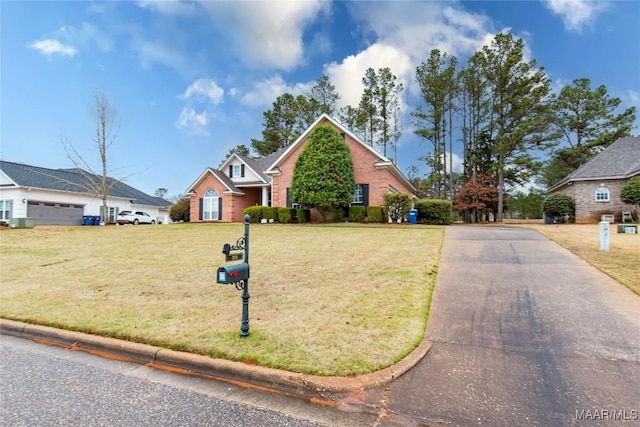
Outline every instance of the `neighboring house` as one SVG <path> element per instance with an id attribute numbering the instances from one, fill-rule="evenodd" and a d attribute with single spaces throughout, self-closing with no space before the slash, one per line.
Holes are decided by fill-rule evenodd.
<path id="1" fill-rule="evenodd" d="M 614 215 L 615 221 L 621 221 L 622 211 L 633 211 L 633 206 L 621 202 L 621 189 L 630 178 L 640 175 L 640 137 L 626 137 L 619 139 L 561 181 L 550 188 L 548 193 L 559 192 L 569 195 L 574 198 L 576 206 L 576 222 L 581 223 L 597 222 L 601 220 L 601 216 L 607 214 Z"/>
<path id="2" fill-rule="evenodd" d="M 82 225 L 84 215 L 101 216 L 105 220 L 101 198 L 89 193 L 85 185 L 88 175 L 80 173 L 77 169 L 51 169 L 0 160 L 0 220 L 7 221 L 12 218 L 32 218 L 35 224 L 46 225 Z M 113 183 L 107 198 L 108 211 L 106 217 L 109 222 L 113 222 L 120 211 L 127 210 L 142 210 L 156 218 L 158 222 L 168 223 L 168 209 L 171 203 L 161 198 L 148 195 L 122 182 L 109 178 L 109 184 Z M 96 180 L 101 178 L 90 174 Z"/>
<path id="3" fill-rule="evenodd" d="M 388 192 L 398 192 L 412 195 L 416 190 L 394 164 L 379 152 L 362 141 L 336 120 L 324 113 L 292 144 L 281 150 L 259 159 L 253 159 L 235 154 L 231 156 L 218 168 L 207 168 L 185 192 L 191 196 L 190 222 L 213 221 L 238 222 L 243 221 L 243 212 L 247 207 L 256 205 L 280 207 L 296 207 L 295 201 L 291 200 L 290 191 L 295 163 L 308 139 L 309 134 L 317 125 L 330 124 L 342 135 L 351 153 L 354 169 L 356 188 L 352 205 L 375 206 L 384 206 L 383 195 Z M 319 214 L 313 209 L 312 219 L 319 219 Z"/>

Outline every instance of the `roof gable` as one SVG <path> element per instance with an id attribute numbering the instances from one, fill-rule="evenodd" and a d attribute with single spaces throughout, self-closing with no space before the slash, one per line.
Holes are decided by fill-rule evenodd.
<path id="1" fill-rule="evenodd" d="M 212 175 L 225 186 L 226 190 L 231 193 L 244 194 L 244 192 L 236 187 L 231 179 L 221 171 L 211 167 L 208 167 L 194 182 L 191 186 L 187 189 L 186 194 L 193 193 L 198 185 L 204 180 L 206 176 L 210 174 Z"/>
<path id="2" fill-rule="evenodd" d="M 327 122 L 336 127 L 341 132 L 349 136 L 351 140 L 360 145 L 374 156 L 376 167 L 382 168 L 386 169 L 400 180 L 408 188 L 415 192 L 415 188 L 391 160 L 386 157 L 377 150 L 363 141 L 340 122 L 324 112 L 320 117 L 313 122 L 293 143 L 279 152 L 273 153 L 275 158 L 272 164 L 265 170 L 265 174 L 279 174 L 278 167 L 293 153 L 296 148 L 305 142 L 313 129 L 320 124 Z"/>
<path id="3" fill-rule="evenodd" d="M 619 139 L 605 149 L 597 155 L 556 184 L 549 189 L 551 191 L 563 186 L 570 182 L 574 181 L 600 179 L 622 179 L 631 177 L 640 173 L 640 137 L 625 137 Z"/>
<path id="4" fill-rule="evenodd" d="M 5 175 L 19 187 L 26 187 L 65 192 L 69 192 L 85 194 L 90 194 L 87 188 L 87 178 L 97 183 L 102 177 L 77 169 L 51 169 L 23 164 L 4 161 L 0 161 L 0 168 Z M 107 192 L 109 197 L 128 199 L 137 204 L 167 208 L 171 203 L 159 197 L 151 196 L 136 189 L 118 180 L 108 177 L 107 182 L 110 188 Z"/>
<path id="5" fill-rule="evenodd" d="M 387 158 L 378 151 L 364 142 L 341 123 L 332 117 L 325 113 L 323 113 L 291 144 L 282 151 L 282 152 L 265 171 L 266 174 L 270 174 L 277 173 L 277 168 L 295 149 L 299 145 L 303 143 L 314 128 L 323 122 L 326 121 L 338 128 L 339 130 L 348 135 L 355 141 L 375 155 L 379 163 L 392 164 L 391 160 Z"/>

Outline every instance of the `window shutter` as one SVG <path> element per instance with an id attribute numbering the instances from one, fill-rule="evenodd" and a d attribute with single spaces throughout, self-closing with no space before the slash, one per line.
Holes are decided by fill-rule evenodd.
<path id="1" fill-rule="evenodd" d="M 218 207 L 218 220 L 222 220 L 222 208 L 223 198 L 221 197 L 219 197 L 218 202 L 219 206 Z"/>
<path id="2" fill-rule="evenodd" d="M 232 178 L 233 178 L 233 165 L 229 165 L 229 177 Z"/>
<path id="3" fill-rule="evenodd" d="M 199 198 L 199 220 L 202 221 L 203 219 L 203 198 Z"/>
<path id="4" fill-rule="evenodd" d="M 286 206 L 287 208 L 291 208 L 292 207 L 290 191 L 290 188 L 287 188 L 286 191 Z"/>
<path id="5" fill-rule="evenodd" d="M 245 166 L 243 163 L 241 166 L 241 177 L 245 177 Z"/>
<path id="6" fill-rule="evenodd" d="M 369 184 L 361 184 L 363 195 L 363 205 L 366 206 L 364 207 L 369 206 Z"/>

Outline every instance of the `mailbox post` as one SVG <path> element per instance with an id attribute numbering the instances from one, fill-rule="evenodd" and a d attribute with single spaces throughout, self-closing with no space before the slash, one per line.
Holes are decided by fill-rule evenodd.
<path id="1" fill-rule="evenodd" d="M 237 264 L 229 265 L 218 268 L 217 273 L 217 283 L 222 284 L 234 284 L 237 290 L 243 290 L 242 297 L 242 306 L 241 337 L 245 337 L 249 335 L 249 279 L 250 275 L 249 258 L 249 215 L 245 215 L 244 220 L 245 220 L 244 235 L 237 240 L 235 245 L 225 244 L 222 251 L 225 256 L 225 262 L 240 260 L 244 258 L 244 262 Z M 244 250 L 244 253 L 238 252 Z"/>

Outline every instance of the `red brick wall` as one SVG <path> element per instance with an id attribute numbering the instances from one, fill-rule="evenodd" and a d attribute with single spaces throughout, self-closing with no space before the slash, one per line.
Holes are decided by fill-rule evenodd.
<path id="1" fill-rule="evenodd" d="M 374 206 L 384 206 L 383 196 L 389 189 L 389 185 L 393 186 L 398 192 L 409 194 L 413 192 L 408 188 L 387 169 L 376 169 L 375 163 L 379 159 L 376 155 L 353 139 L 347 134 L 345 141 L 350 150 L 354 167 L 355 180 L 357 184 L 369 184 L 369 205 Z M 280 207 L 286 206 L 286 189 L 291 187 L 293 172 L 296 161 L 302 151 L 305 144 L 304 142 L 293 150 L 280 166 L 281 175 L 273 176 L 273 206 Z M 331 123 L 326 120 L 320 124 Z M 342 130 L 335 128 L 340 132 Z"/>
<path id="2" fill-rule="evenodd" d="M 215 176 L 209 173 L 195 189 L 195 194 L 191 196 L 190 203 L 190 222 L 218 222 L 220 221 L 200 220 L 200 200 L 208 189 L 215 189 L 222 200 L 222 222 L 242 221 L 242 210 L 244 210 L 242 196 L 238 196 L 225 194 L 226 188 Z M 239 217 L 237 211 L 240 206 L 241 209 Z"/>

